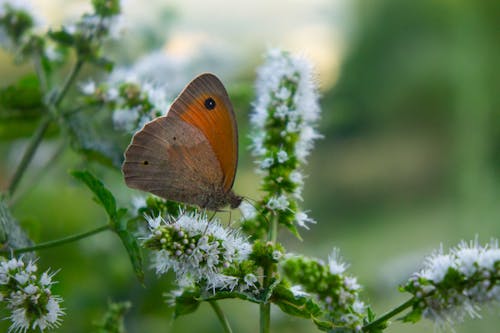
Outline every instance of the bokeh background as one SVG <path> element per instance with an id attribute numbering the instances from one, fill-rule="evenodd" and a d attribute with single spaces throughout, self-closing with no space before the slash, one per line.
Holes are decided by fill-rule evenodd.
<path id="1" fill-rule="evenodd" d="M 423 258 L 442 243 L 445 248 L 477 236 L 483 243 L 500 236 L 500 1 L 303 0 L 205 1 L 186 0 L 152 1 L 127 0 L 123 2 L 125 34 L 122 39 L 108 44 L 107 51 L 124 67 L 142 57 L 146 67 L 158 53 L 168 58 L 167 65 L 156 72 L 171 85 L 173 95 L 198 72 L 211 71 L 222 77 L 234 102 L 240 129 L 240 164 L 235 185 L 236 193 L 258 199 L 258 181 L 248 149 L 248 116 L 251 109 L 255 72 L 267 47 L 279 47 L 308 56 L 316 64 L 323 114 L 319 129 L 324 136 L 317 145 L 306 168 L 307 179 L 303 205 L 319 223 L 303 233 L 302 243 L 284 232 L 279 236 L 288 250 L 326 259 L 333 247 L 338 247 L 350 265 L 349 272 L 356 276 L 364 287 L 363 298 L 380 314 L 408 299 L 396 289 L 416 269 Z M 172 278 L 159 279 L 148 269 L 144 288 L 137 282 L 122 246 L 114 235 L 106 233 L 79 242 L 40 252 L 40 266 L 58 269 L 56 292 L 65 298 L 66 315 L 59 332 L 92 332 L 92 321 L 100 319 L 109 301 L 131 300 L 134 305 L 127 316 L 126 326 L 129 332 L 220 332 L 220 326 L 208 305 L 204 304 L 196 313 L 174 320 L 161 295 L 172 286 Z M 58 144 L 49 139 L 42 147 L 21 186 L 22 195 L 13 206 L 13 212 L 36 241 L 50 240 L 90 229 L 106 222 L 102 209 L 92 202 L 90 193 L 68 176 L 67 171 L 83 165 L 76 153 L 67 152 L 48 170 L 42 166 Z M 90 9 L 88 1 L 32 0 L 33 5 L 51 26 L 62 24 Z M 241 301 L 225 301 L 221 304 L 236 332 L 256 332 L 258 328 L 258 307 Z M 26 142 L 21 139 L 13 143 L 4 138 L 0 143 L 0 185 L 5 185 Z M 470 320 L 456 327 L 458 332 L 497 332 L 500 325 L 499 307 L 483 311 L 484 320 Z M 316 332 L 314 325 L 308 321 L 289 317 L 274 309 L 272 326 L 274 332 Z M 29 71 L 29 67 L 13 67 L 11 55 L 0 53 L 0 85 L 5 86 Z M 95 170 L 124 202 L 130 198 L 130 190 L 124 186 L 119 172 L 95 166 Z M 425 320 L 415 325 L 394 322 L 386 332 L 433 332 L 433 324 Z M 102 76 L 88 66 L 80 77 L 99 80 Z"/>

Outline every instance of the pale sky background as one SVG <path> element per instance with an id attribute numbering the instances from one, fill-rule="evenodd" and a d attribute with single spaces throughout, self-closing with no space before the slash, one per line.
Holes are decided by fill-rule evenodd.
<path id="1" fill-rule="evenodd" d="M 246 58 L 261 54 L 267 47 L 278 47 L 303 54 L 310 58 L 317 68 L 319 82 L 324 88 L 334 83 L 338 73 L 338 67 L 345 48 L 344 43 L 349 17 L 348 0 L 264 0 L 242 1 L 212 0 L 203 1 L 197 0 L 153 0 L 148 2 L 139 0 L 124 0 L 122 4 L 127 29 L 157 21 L 161 7 L 169 6 L 176 11 L 176 20 L 171 28 L 169 41 L 165 46 L 165 50 L 180 57 L 189 55 L 202 45 L 203 47 L 216 48 L 222 52 L 225 50 L 249 63 Z M 68 18 L 75 17 L 90 9 L 90 1 L 40 0 L 32 0 L 34 6 L 40 9 L 40 14 L 47 19 L 49 24 L 57 24 Z M 256 65 L 260 59 L 253 60 Z"/>

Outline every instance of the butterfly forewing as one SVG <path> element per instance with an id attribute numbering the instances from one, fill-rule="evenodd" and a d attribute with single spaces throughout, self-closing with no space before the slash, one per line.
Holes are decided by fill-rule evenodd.
<path id="1" fill-rule="evenodd" d="M 216 185 L 221 186 L 225 193 L 231 190 L 234 180 L 236 171 L 238 156 L 238 142 L 236 121 L 233 109 L 227 93 L 222 83 L 215 75 L 207 73 L 199 76 L 192 81 L 188 85 L 174 102 L 168 114 L 168 117 L 177 117 L 199 129 L 207 139 L 218 161 L 223 175 L 222 182 Z"/>

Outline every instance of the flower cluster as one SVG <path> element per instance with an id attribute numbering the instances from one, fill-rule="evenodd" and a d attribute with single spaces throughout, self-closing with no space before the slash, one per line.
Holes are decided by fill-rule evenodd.
<path id="1" fill-rule="evenodd" d="M 147 82 L 141 82 L 134 77 L 118 78 L 112 76 L 109 81 L 98 85 L 93 81 L 88 81 L 80 86 L 83 93 L 91 98 L 94 103 L 104 104 L 113 112 L 112 117 L 114 126 L 116 130 L 134 133 L 146 123 L 159 116 L 165 114 L 170 103 L 168 102 L 164 87 Z"/>
<path id="2" fill-rule="evenodd" d="M 334 249 L 327 263 L 317 259 L 311 259 L 301 256 L 289 256 L 283 261 L 282 266 L 284 273 L 294 286 L 290 289 L 298 297 L 306 297 L 314 294 L 322 304 L 327 314 L 329 320 L 337 327 L 341 327 L 358 332 L 362 330 L 363 321 L 366 316 L 366 306 L 359 298 L 359 294 L 361 287 L 358 283 L 356 278 L 345 274 L 348 265 L 340 258 L 338 250 Z"/>
<path id="3" fill-rule="evenodd" d="M 257 171 L 264 176 L 262 186 L 267 193 L 263 203 L 266 209 L 278 216 L 278 221 L 294 232 L 296 225 L 307 228 L 307 224 L 315 222 L 297 207 L 297 200 L 301 200 L 304 177 L 300 169 L 313 145 L 313 141 L 321 136 L 315 130 L 320 110 L 318 102 L 318 96 L 314 82 L 311 65 L 306 59 L 277 50 L 273 50 L 268 53 L 266 62 L 258 71 L 258 76 L 256 84 L 257 96 L 251 120 L 254 130 L 252 134 L 253 146 L 253 152 L 257 159 Z"/>
<path id="4" fill-rule="evenodd" d="M 10 49 L 22 41 L 32 29 L 40 23 L 40 19 L 35 14 L 35 12 L 31 5 L 28 1 L 24 1 L 0 0 L 0 45 L 5 48 Z"/>
<path id="5" fill-rule="evenodd" d="M 32 261 L 26 263 L 21 259 L 13 259 L 7 260 L 3 259 L 0 263 L 0 300 L 3 301 L 6 307 L 10 312 L 8 318 L 12 323 L 8 332 L 25 332 L 30 329 L 38 329 L 42 332 L 47 329 L 52 329 L 59 326 L 61 321 L 61 317 L 64 313 L 60 305 L 62 298 L 52 294 L 51 288 L 54 283 L 52 279 L 55 273 L 46 271 L 37 277 L 37 265 Z"/>
<path id="6" fill-rule="evenodd" d="M 181 213 L 177 218 L 167 221 L 160 217 L 154 218 L 146 216 L 151 232 L 144 242 L 144 246 L 154 251 L 154 266 L 158 274 L 163 274 L 171 270 L 175 272 L 178 284 L 182 287 L 189 287 L 195 284 L 204 286 L 204 290 L 233 290 L 237 288 L 243 292 L 257 287 L 257 279 L 253 273 L 253 268 L 245 264 L 251 251 L 251 246 L 236 230 L 224 227 L 217 221 L 209 221 L 206 216 L 198 213 Z"/>
<path id="7" fill-rule="evenodd" d="M 442 248 L 427 258 L 422 269 L 411 277 L 403 289 L 413 294 L 415 298 L 413 309 L 406 317 L 407 320 L 416 321 L 422 315 L 427 318 L 434 320 L 439 327 L 451 327 L 454 321 L 462 321 L 467 315 L 471 317 L 479 317 L 478 311 L 480 305 L 500 301 L 500 249 L 498 245 L 498 240 L 492 240 L 490 244 L 483 247 L 476 240 L 469 243 L 463 242 L 457 247 L 451 249 L 448 253 L 444 253 Z"/>
<path id="8" fill-rule="evenodd" d="M 94 13 L 90 14 L 85 14 L 74 24 L 64 27 L 64 31 L 72 36 L 77 41 L 77 45 L 86 46 L 91 49 L 92 43 L 98 43 L 106 38 L 118 38 L 123 30 L 123 18 L 120 14 L 121 9 L 119 0 L 98 0 L 93 1 Z"/>

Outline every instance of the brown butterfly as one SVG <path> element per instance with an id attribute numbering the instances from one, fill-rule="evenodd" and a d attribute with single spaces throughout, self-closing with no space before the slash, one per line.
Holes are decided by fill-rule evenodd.
<path id="1" fill-rule="evenodd" d="M 147 191 L 166 199 L 197 205 L 202 208 L 216 210 L 227 205 L 234 209 L 240 205 L 242 198 L 232 191 L 238 160 L 238 139 L 235 115 L 227 93 L 221 81 L 213 74 L 207 73 L 200 75 L 190 82 L 175 100 L 166 116 L 159 117 L 148 123 L 134 135 L 125 153 L 125 160 L 122 166 L 122 171 L 127 185 L 132 188 Z"/>

